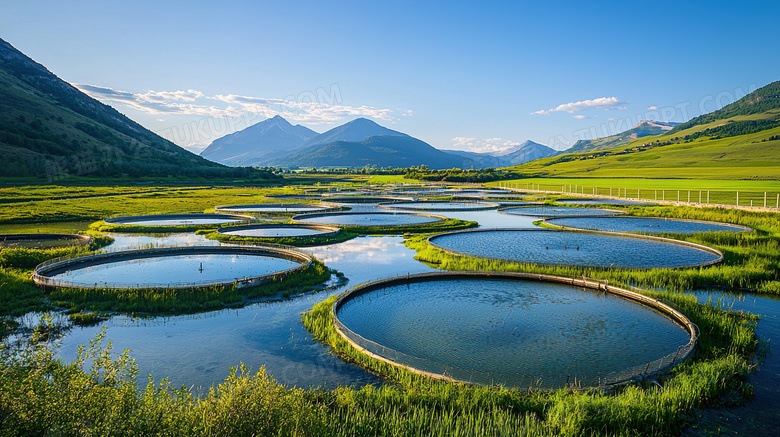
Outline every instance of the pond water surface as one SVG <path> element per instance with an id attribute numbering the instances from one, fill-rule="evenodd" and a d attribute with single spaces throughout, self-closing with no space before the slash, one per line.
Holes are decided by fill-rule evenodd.
<path id="1" fill-rule="evenodd" d="M 295 222 L 350 226 L 371 226 L 375 227 L 386 226 L 395 226 L 419 224 L 431 223 L 441 221 L 441 218 L 407 213 L 386 213 L 338 213 L 307 216 L 297 216 L 293 218 Z"/>
<path id="2" fill-rule="evenodd" d="M 275 227 L 255 228 L 251 228 L 221 232 L 222 234 L 229 235 L 268 238 L 273 238 L 310 236 L 333 232 L 332 230 L 321 230 L 302 227 Z"/>
<path id="3" fill-rule="evenodd" d="M 241 205 L 237 206 L 232 206 L 218 207 L 219 211 L 236 212 L 254 212 L 258 213 L 269 212 L 300 212 L 298 213 L 308 212 L 321 211 L 329 208 L 325 206 L 282 206 L 276 205 L 272 206 L 256 205 Z"/>
<path id="4" fill-rule="evenodd" d="M 567 218 L 555 218 L 546 220 L 546 222 L 554 225 L 581 229 L 610 231 L 617 232 L 639 232 L 652 234 L 671 233 L 691 234 L 697 232 L 716 232 L 720 231 L 733 232 L 744 232 L 749 230 L 742 227 L 725 224 L 656 218 L 636 217 L 571 217 Z"/>
<path id="5" fill-rule="evenodd" d="M 676 352 L 677 348 L 688 343 L 689 335 L 681 326 L 654 310 L 618 297 L 566 285 L 533 281 L 498 279 L 445 279 L 384 287 L 346 301 L 337 312 L 341 322 L 355 333 L 382 346 L 372 351 L 392 360 L 421 370 L 482 384 L 498 383 L 506 386 L 525 387 L 536 384 L 546 387 L 562 387 L 569 377 L 595 385 L 600 379 L 637 366 L 644 368 L 647 363 Z"/>
<path id="6" fill-rule="evenodd" d="M 448 211 L 468 210 L 497 208 L 499 204 L 472 201 L 470 202 L 465 201 L 457 202 L 448 202 L 444 201 L 440 202 L 424 202 L 401 202 L 386 204 L 382 204 L 381 207 L 387 209 L 414 210 Z"/>
<path id="7" fill-rule="evenodd" d="M 444 249 L 452 252 L 479 257 L 549 265 L 561 265 L 636 268 L 671 268 L 702 265 L 716 260 L 720 257 L 713 253 L 688 246 L 653 240 L 606 235 L 544 230 L 491 230 L 487 231 L 455 233 L 433 237 L 430 242 Z"/>
<path id="8" fill-rule="evenodd" d="M 52 275 L 55 279 L 86 284 L 94 284 L 98 287 L 116 287 L 120 288 L 147 287 L 163 284 L 189 283 L 206 284 L 232 281 L 239 278 L 261 276 L 297 267 L 300 263 L 270 256 L 242 254 L 184 254 L 119 260 L 111 262 L 83 267 L 76 266 L 71 270 Z"/>
<path id="9" fill-rule="evenodd" d="M 205 389 L 227 378 L 230 366 L 246 363 L 254 372 L 262 366 L 282 384 L 298 387 L 377 384 L 383 383 L 381 379 L 355 366 L 344 362 L 311 337 L 300 322 L 301 314 L 329 296 L 343 291 L 346 287 L 285 300 L 255 304 L 236 310 L 224 310 L 186 316 L 141 318 L 117 316 L 93 327 L 74 327 L 63 340 L 58 352 L 67 362 L 75 359 L 78 346 L 87 343 L 105 326 L 107 339 L 112 340 L 116 351 L 130 349 L 140 369 L 138 380 L 143 387 L 150 372 L 157 381 L 168 376 L 173 385 Z M 344 273 L 352 285 L 385 277 L 433 271 L 430 267 L 414 260 L 415 252 L 404 247 L 401 236 L 357 237 L 347 242 L 305 249 L 329 266 Z M 733 410 L 716 410 L 712 415 L 713 430 L 723 426 L 746 435 L 775 435 L 780 425 L 780 370 L 780 354 L 770 354 L 751 378 L 757 398 L 744 407 Z M 733 300 L 734 308 L 762 314 L 756 332 L 772 343 L 780 336 L 780 301 L 746 293 Z M 192 233 L 146 235 L 112 234 L 116 241 L 108 250 L 142 246 L 219 245 L 219 242 Z M 471 212 L 441 212 L 448 217 L 479 221 L 481 228 L 533 228 L 535 217 L 507 214 L 491 210 Z M 86 229 L 91 222 L 63 223 L 60 232 Z M 3 232 L 28 232 L 29 225 L 4 225 Z M 354 205 L 354 211 L 378 211 L 375 205 Z"/>
<path id="10" fill-rule="evenodd" d="M 530 207 L 523 207 L 502 209 L 502 213 L 513 214 L 542 217 L 567 217 L 590 216 L 597 216 L 614 215 L 624 213 L 619 211 L 591 208 L 561 207 L 557 206 L 532 206 Z"/>
<path id="11" fill-rule="evenodd" d="M 113 221 L 112 224 L 123 225 L 157 226 L 182 226 L 195 225 L 218 224 L 232 223 L 244 219 L 238 219 L 234 217 L 228 217 L 224 218 L 192 218 L 170 219 L 160 219 L 140 220 L 128 219 L 130 220 Z"/>

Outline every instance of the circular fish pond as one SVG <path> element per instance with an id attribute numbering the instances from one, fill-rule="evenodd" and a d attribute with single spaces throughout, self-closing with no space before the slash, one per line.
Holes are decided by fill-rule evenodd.
<path id="1" fill-rule="evenodd" d="M 308 214 L 296 216 L 292 218 L 294 222 L 333 225 L 351 227 L 379 227 L 396 226 L 419 225 L 443 221 L 447 218 L 439 216 L 407 213 L 402 213 L 380 212 L 382 213 L 340 213 L 318 214 Z"/>
<path id="2" fill-rule="evenodd" d="M 220 228 L 217 232 L 221 234 L 242 237 L 267 238 L 279 238 L 302 237 L 318 236 L 323 237 L 335 235 L 340 232 L 340 228 L 318 225 L 292 224 L 262 224 L 258 225 L 252 225 Z"/>
<path id="3" fill-rule="evenodd" d="M 697 232 L 746 232 L 752 229 L 743 226 L 712 222 L 659 218 L 637 217 L 570 217 L 547 219 L 545 223 L 566 228 L 592 230 L 598 230 L 618 232 L 639 232 L 652 234 L 671 233 L 689 234 Z"/>
<path id="4" fill-rule="evenodd" d="M 379 204 L 378 208 L 399 210 L 420 211 L 472 211 L 496 209 L 500 206 L 497 203 L 457 201 L 431 201 L 425 202 L 422 201 L 418 202 L 407 202 L 387 203 Z"/>
<path id="5" fill-rule="evenodd" d="M 401 202 L 414 201 L 413 197 L 384 196 L 332 196 L 325 199 L 328 202 L 335 203 L 348 204 L 352 203 L 359 204 L 364 204 L 394 202 Z"/>
<path id="6" fill-rule="evenodd" d="M 337 330 L 349 341 L 378 358 L 429 376 L 481 384 L 493 384 L 521 388 L 558 388 L 572 385 L 586 387 L 607 385 L 625 381 L 637 375 L 667 369 L 683 360 L 695 347 L 696 329 L 685 316 L 660 303 L 633 292 L 586 281 L 527 274 L 498 273 L 484 274 L 466 272 L 446 274 L 439 273 L 415 275 L 366 284 L 343 295 L 334 306 Z"/>
<path id="7" fill-rule="evenodd" d="M 597 205 L 601 204 L 612 205 L 635 206 L 650 206 L 657 205 L 649 201 L 636 201 L 620 199 L 583 198 L 579 198 L 577 199 L 559 199 L 555 200 L 556 203 L 582 205 Z"/>
<path id="8" fill-rule="evenodd" d="M 203 286 L 236 284 L 240 287 L 259 285 L 278 275 L 282 275 L 306 267 L 311 261 L 310 257 L 300 252 L 285 249 L 194 246 L 187 247 L 135 250 L 100 254 L 42 264 L 36 268 L 33 279 L 37 284 L 58 287 L 95 288 L 190 288 Z"/>
<path id="9" fill-rule="evenodd" d="M 533 206 L 531 207 L 523 207 L 505 208 L 498 210 L 501 212 L 519 215 L 545 217 L 567 217 L 590 216 L 606 216 L 626 213 L 625 211 L 590 208 L 563 207 L 555 206 Z"/>
<path id="10" fill-rule="evenodd" d="M 535 264 L 588 267 L 649 268 L 676 268 L 709 265 L 722 261 L 722 254 L 714 249 L 699 245 L 655 237 L 647 237 L 623 234 L 615 234 L 581 231 L 498 229 L 494 230 L 461 231 L 432 236 L 428 240 L 432 245 L 453 253 L 477 257 Z"/>
<path id="11" fill-rule="evenodd" d="M 84 235 L 72 234 L 68 234 L 38 233 L 40 234 L 0 234 L 0 249 L 22 248 L 31 249 L 44 249 L 68 247 L 79 246 L 87 246 L 91 241 L 91 237 Z"/>
<path id="12" fill-rule="evenodd" d="M 223 224 L 244 221 L 253 219 L 253 216 L 230 214 L 220 214 L 214 213 L 212 214 L 170 214 L 160 215 L 130 216 L 110 218 L 105 220 L 106 223 L 114 225 L 156 226 L 187 226 L 208 225 Z"/>
<path id="13" fill-rule="evenodd" d="M 291 203 L 289 204 L 262 204 L 236 205 L 216 206 L 214 211 L 221 212 L 258 213 L 283 213 L 298 214 L 310 212 L 320 212 L 337 209 L 328 206 L 309 204 L 299 204 Z"/>

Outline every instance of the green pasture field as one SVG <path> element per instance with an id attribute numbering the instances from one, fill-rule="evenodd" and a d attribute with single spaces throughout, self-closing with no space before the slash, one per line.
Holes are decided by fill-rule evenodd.
<path id="1" fill-rule="evenodd" d="M 293 194 L 301 191 L 289 188 L 223 187 L 203 190 L 182 188 L 131 195 L 55 200 L 47 200 L 6 203 L 0 203 L 0 224 L 12 224 L 99 220 L 116 216 L 158 214 L 213 212 L 213 208 L 218 205 L 258 203 L 283 203 L 283 200 L 263 197 L 267 194 Z M 300 203 L 294 199 L 290 199 L 288 203 Z M 53 188 L 49 193 L 58 193 Z M 0 202 L 4 198 L 0 192 Z"/>
<path id="2" fill-rule="evenodd" d="M 780 203 L 780 181 L 758 180 L 673 179 L 617 178 L 531 178 L 492 182 L 490 186 L 522 189 L 563 192 L 574 197 L 580 194 L 620 197 L 633 199 L 674 201 L 717 204 L 724 205 L 736 205 L 738 199 L 741 206 L 763 207 L 766 200 L 766 207 L 778 207 Z"/>

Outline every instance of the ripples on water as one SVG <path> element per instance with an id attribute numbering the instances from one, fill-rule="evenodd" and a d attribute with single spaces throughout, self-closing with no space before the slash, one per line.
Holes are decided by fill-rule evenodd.
<path id="1" fill-rule="evenodd" d="M 226 207 L 220 207 L 219 211 L 238 212 L 312 212 L 327 209 L 327 207 L 306 206 L 290 207 L 251 205 L 246 206 Z"/>
<path id="2" fill-rule="evenodd" d="M 623 211 L 613 211 L 601 209 L 589 208 L 561 207 L 557 206 L 542 206 L 538 207 L 523 207 L 502 209 L 504 213 L 543 217 L 565 217 L 588 216 L 599 216 L 620 214 Z"/>
<path id="3" fill-rule="evenodd" d="M 467 202 L 401 202 L 383 205 L 385 208 L 394 209 L 434 210 L 464 210 L 480 208 L 490 208 L 494 206 L 489 203 L 479 202 Z"/>
<path id="4" fill-rule="evenodd" d="M 359 335 L 400 352 L 451 367 L 449 373 L 463 375 L 479 383 L 497 382 L 513 386 L 528 385 L 530 376 L 538 376 L 564 384 L 567 375 L 596 378 L 655 360 L 675 351 L 677 347 L 688 342 L 689 335 L 680 326 L 653 310 L 620 298 L 565 285 L 523 281 L 478 279 L 445 279 L 389 287 L 368 293 L 346 302 L 339 311 L 339 320 Z M 438 364 L 421 370 L 438 371 Z"/>
<path id="5" fill-rule="evenodd" d="M 168 283 L 207 283 L 229 281 L 239 278 L 260 276 L 296 267 L 299 263 L 279 258 L 257 255 L 215 254 L 188 254 L 124 260 L 73 269 L 53 276 L 55 279 L 105 286 L 119 287 L 130 286 L 149 286 Z"/>
<path id="6" fill-rule="evenodd" d="M 217 224 L 222 224 L 235 222 L 241 220 L 234 217 L 232 218 L 211 218 L 189 219 L 170 219 L 148 220 L 138 220 L 116 221 L 111 224 L 124 225 L 158 226 L 183 226 L 194 225 Z"/>
<path id="7" fill-rule="evenodd" d="M 324 231 L 315 229 L 299 228 L 277 227 L 271 228 L 257 228 L 245 229 L 223 232 L 223 234 L 228 235 L 271 238 L 276 237 L 295 237 L 316 235 L 332 231 Z"/>
<path id="8" fill-rule="evenodd" d="M 398 213 L 387 213 L 383 214 L 379 213 L 371 214 L 346 214 L 330 214 L 312 217 L 303 217 L 294 219 L 298 222 L 307 223 L 325 224 L 351 226 L 391 226 L 421 224 L 436 222 L 442 220 L 438 218 L 412 214 Z"/>
<path id="9" fill-rule="evenodd" d="M 676 233 L 689 234 L 697 232 L 716 232 L 720 231 L 737 232 L 745 232 L 745 228 L 724 224 L 695 222 L 655 218 L 633 217 L 572 217 L 570 218 L 560 218 L 548 219 L 547 222 L 554 225 L 583 229 L 612 231 L 617 232 L 638 232 L 658 234 L 663 233 Z"/>
<path id="10" fill-rule="evenodd" d="M 653 268 L 694 266 L 704 264 L 719 258 L 715 254 L 688 246 L 644 239 L 560 231 L 527 231 L 496 230 L 458 233 L 432 238 L 433 243 L 449 251 L 479 257 L 552 265 L 562 265 L 637 268 Z"/>

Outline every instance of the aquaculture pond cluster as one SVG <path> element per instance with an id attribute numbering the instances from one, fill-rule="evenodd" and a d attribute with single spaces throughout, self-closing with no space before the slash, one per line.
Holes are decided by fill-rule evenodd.
<path id="1" fill-rule="evenodd" d="M 73 245 L 31 246 L 4 246 L 0 256 L 3 267 L 46 273 L 40 283 L 48 288 L 47 300 L 66 310 L 68 331 L 57 341 L 56 356 L 70 362 L 79 356 L 79 346 L 103 334 L 119 349 L 131 349 L 137 368 L 137 384 L 144 385 L 148 374 L 207 399 L 209 387 L 230 378 L 250 378 L 229 371 L 242 363 L 288 387 L 336 389 L 294 411 L 318 411 L 342 426 L 368 423 L 374 407 L 363 401 L 350 414 L 348 406 L 356 392 L 383 402 L 399 393 L 425 390 L 452 406 L 465 401 L 468 417 L 488 410 L 477 398 L 509 401 L 517 410 L 495 412 L 507 423 L 537 433 L 564 431 L 568 425 L 548 405 L 567 411 L 572 402 L 609 403 L 611 409 L 635 395 L 649 408 L 658 403 L 657 395 L 680 399 L 634 421 L 623 421 L 614 412 L 593 419 L 612 430 L 630 433 L 648 426 L 662 433 L 678 432 L 694 418 L 683 416 L 692 407 L 706 407 L 712 399 L 738 394 L 756 344 L 751 317 L 728 315 L 717 305 L 699 305 L 707 285 L 772 290 L 778 279 L 747 270 L 748 261 L 733 257 L 733 247 L 755 244 L 776 247 L 763 233 L 771 221 L 762 216 L 744 220 L 716 212 L 611 203 L 622 209 L 589 208 L 592 201 L 559 206 L 523 193 L 495 189 L 422 186 L 346 190 L 322 187 L 263 194 L 268 200 L 217 205 L 205 213 L 120 215 L 92 224 L 89 232 L 111 242 L 102 248 Z M 534 281 L 490 277 L 416 280 L 414 275 L 463 270 L 535 273 Z M 40 311 L 11 317 L 4 334 L 11 342 L 25 338 L 25 328 L 47 320 Z M 360 285 L 390 278 L 398 282 L 365 291 L 334 306 L 335 298 Z M 639 300 L 608 291 L 613 287 L 633 287 L 645 297 Z M 414 396 L 396 411 L 427 411 Z M 281 255 L 238 253 L 240 247 L 279 250 Z M 591 281 L 589 288 L 560 282 L 563 278 Z M 546 392 L 564 388 L 592 388 L 592 392 Z M 236 252 L 220 254 L 206 248 L 236 248 Z M 319 410 L 320 402 L 331 402 L 332 410 Z M 434 424 L 417 424 L 418 429 L 436 430 Z M 444 396 L 455 389 L 461 402 Z M 653 301 L 668 304 L 669 312 L 653 305 Z M 193 246 L 204 248 L 202 253 L 186 253 Z M 629 386 L 615 389 L 615 381 Z"/>

